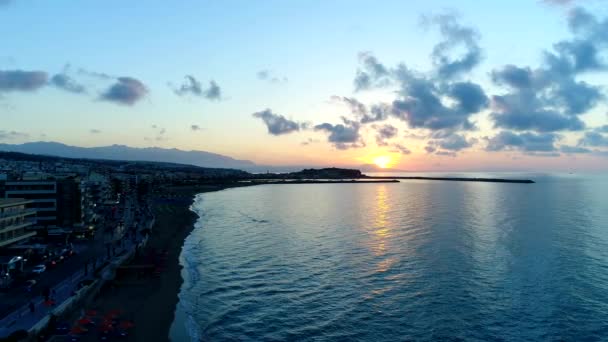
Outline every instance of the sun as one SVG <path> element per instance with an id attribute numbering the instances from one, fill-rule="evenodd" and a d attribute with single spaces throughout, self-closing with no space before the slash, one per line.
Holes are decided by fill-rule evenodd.
<path id="1" fill-rule="evenodd" d="M 391 162 L 391 158 L 388 156 L 378 156 L 373 159 L 373 163 L 380 168 L 384 169 L 385 168 L 389 167 L 389 166 Z"/>

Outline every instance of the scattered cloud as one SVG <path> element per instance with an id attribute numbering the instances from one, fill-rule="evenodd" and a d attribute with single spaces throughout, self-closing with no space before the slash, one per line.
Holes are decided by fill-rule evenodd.
<path id="1" fill-rule="evenodd" d="M 555 144 L 561 137 L 554 133 L 534 133 L 528 132 L 520 133 L 516 133 L 509 131 L 502 131 L 493 137 L 488 139 L 488 143 L 486 149 L 488 151 L 493 151 L 516 150 L 527 152 L 552 152 L 557 150 Z"/>
<path id="2" fill-rule="evenodd" d="M 0 70 L 0 92 L 15 91 L 32 92 L 46 85 L 48 81 L 48 73 L 41 71 L 6 70 Z"/>
<path id="3" fill-rule="evenodd" d="M 427 147 L 428 147 L 427 152 L 431 153 L 439 149 L 453 152 L 457 152 L 470 147 L 477 143 L 477 139 L 471 139 L 467 140 L 463 135 L 458 134 L 451 131 L 436 131 L 431 134 L 429 142 L 428 140 Z"/>
<path id="4" fill-rule="evenodd" d="M 145 85 L 140 81 L 134 78 L 128 77 L 119 77 L 114 84 L 109 87 L 101 96 L 102 100 L 118 103 L 119 104 L 132 106 L 133 105 L 144 97 L 145 97 L 148 91 Z"/>
<path id="5" fill-rule="evenodd" d="M 439 151 L 435 152 L 436 155 L 443 156 L 455 157 L 457 156 L 456 152 L 448 151 Z"/>
<path id="6" fill-rule="evenodd" d="M 607 64 L 601 57 L 602 49 L 608 48 L 608 37 L 605 33 L 608 28 L 608 19 L 600 21 L 592 14 L 581 8 L 574 8 L 568 18 L 568 24 L 573 37 L 568 40 L 563 40 L 553 45 L 553 50 L 544 52 L 542 65 L 536 69 L 507 65 L 491 73 L 493 82 L 508 89 L 507 94 L 492 96 L 492 117 L 495 127 L 520 131 L 534 130 L 540 132 L 571 131 L 583 130 L 586 126 L 579 116 L 588 112 L 605 99 L 600 86 L 577 80 L 577 76 L 587 72 L 607 71 Z"/>
<path id="7" fill-rule="evenodd" d="M 590 131 L 592 132 L 586 132 L 583 137 L 579 140 L 578 145 L 581 146 L 604 147 L 608 147 L 608 136 L 602 134 L 594 131 Z"/>
<path id="8" fill-rule="evenodd" d="M 82 85 L 78 83 L 70 76 L 65 72 L 61 72 L 63 73 L 55 74 L 50 80 L 50 84 L 60 89 L 66 90 L 66 91 L 78 94 L 86 92 L 86 88 Z"/>
<path id="9" fill-rule="evenodd" d="M 376 57 L 372 55 L 372 53 L 368 51 L 360 52 L 358 58 L 361 65 L 360 69 L 358 69 L 354 81 L 355 91 L 365 90 L 374 87 L 384 86 L 390 84 L 392 80 L 391 79 L 389 70 L 382 64 L 378 61 Z"/>
<path id="10" fill-rule="evenodd" d="M 324 123 L 314 126 L 315 131 L 323 131 L 328 133 L 328 142 L 332 143 L 335 148 L 342 150 L 352 148 L 357 148 L 364 147 L 365 143 L 363 142 L 359 131 L 361 126 L 359 122 L 350 120 L 344 117 L 342 117 L 343 124 L 338 124 L 334 125 L 329 123 Z"/>
<path id="11" fill-rule="evenodd" d="M 470 82 L 458 82 L 443 84 L 438 80 L 432 79 L 418 74 L 402 66 L 399 72 L 399 78 L 401 83 L 400 98 L 394 101 L 392 105 L 392 115 L 408 123 L 411 128 L 426 128 L 431 130 L 454 129 L 460 129 L 469 130 L 474 128 L 474 124 L 470 121 L 470 117 L 488 106 L 488 100 L 482 88 L 477 84 Z M 452 100 L 446 105 L 443 101 L 444 97 Z"/>
<path id="12" fill-rule="evenodd" d="M 398 98 L 389 105 L 380 105 L 370 112 L 375 115 L 359 115 L 369 122 L 384 120 L 390 115 L 405 121 L 412 128 L 424 128 L 432 130 L 455 129 L 471 130 L 475 127 L 470 117 L 489 107 L 489 100 L 481 86 L 469 81 L 458 81 L 460 77 L 464 76 L 480 63 L 481 57 L 481 50 L 478 45 L 478 33 L 472 28 L 460 25 L 454 15 L 443 15 L 424 19 L 427 24 L 438 27 L 443 39 L 434 48 L 431 54 L 434 68 L 427 74 L 412 70 L 403 63 L 392 69 L 386 67 L 368 52 L 360 53 L 360 65 L 354 82 L 356 91 L 393 84 L 399 85 Z M 464 46 L 465 52 L 463 56 L 452 58 L 449 55 L 451 51 Z"/>
<path id="13" fill-rule="evenodd" d="M 386 124 L 382 125 L 374 125 L 373 128 L 376 129 L 376 141 L 378 146 L 387 146 L 390 144 L 385 140 L 389 140 L 397 136 L 398 132 L 397 128 L 389 124 Z"/>
<path id="14" fill-rule="evenodd" d="M 91 71 L 88 70 L 83 68 L 79 68 L 77 72 L 79 75 L 83 75 L 95 78 L 102 80 L 110 80 L 117 79 L 118 77 L 110 75 L 106 73 L 103 73 Z"/>
<path id="15" fill-rule="evenodd" d="M 305 124 L 290 120 L 286 118 L 282 115 L 273 113 L 271 109 L 265 109 L 265 110 L 258 112 L 253 113 L 252 116 L 260 119 L 264 122 L 267 127 L 269 133 L 276 136 L 280 135 L 287 134 L 298 131 L 306 126 Z"/>
<path id="16" fill-rule="evenodd" d="M 101 133 L 101 130 L 97 129 L 90 129 L 89 133 L 90 132 L 92 134 L 97 134 Z"/>
<path id="17" fill-rule="evenodd" d="M 273 71 L 266 69 L 262 69 L 264 70 L 261 70 L 256 73 L 256 77 L 260 80 L 267 81 L 271 83 L 286 83 L 288 82 L 288 78 L 284 76 L 279 76 L 275 75 Z"/>
<path id="18" fill-rule="evenodd" d="M 209 87 L 205 89 L 202 88 L 201 82 L 194 77 L 195 76 L 187 75 L 186 74 L 184 83 L 178 88 L 173 89 L 176 95 L 180 96 L 191 95 L 205 98 L 211 100 L 219 100 L 221 97 L 221 89 L 215 81 L 211 80 L 209 83 Z"/>
<path id="19" fill-rule="evenodd" d="M 399 144 L 392 144 L 393 150 L 391 150 L 391 152 L 398 153 L 400 153 L 404 155 L 408 155 L 411 154 L 411 150 L 406 147 L 406 146 Z"/>
<path id="20" fill-rule="evenodd" d="M 386 120 L 390 114 L 391 108 L 388 104 L 374 104 L 369 108 L 364 104 L 360 102 L 355 98 L 350 97 L 336 96 L 335 95 L 330 98 L 331 101 L 344 104 L 351 110 L 351 114 L 361 123 L 363 124 Z"/>
<path id="21" fill-rule="evenodd" d="M 452 14 L 445 14 L 423 19 L 426 24 L 437 25 L 441 34 L 442 39 L 434 48 L 431 56 L 436 69 L 437 76 L 442 79 L 453 79 L 469 72 L 480 63 L 482 55 L 481 49 L 478 44 L 479 40 L 479 33 L 471 27 L 462 26 L 458 21 L 456 16 Z M 454 58 L 449 56 L 449 53 L 454 50 L 458 50 L 460 46 L 465 51 L 462 56 Z"/>
<path id="22" fill-rule="evenodd" d="M 591 150 L 583 147 L 577 146 L 573 146 L 563 145 L 561 146 L 560 147 L 560 151 L 567 154 L 574 154 L 589 153 L 593 152 Z"/>

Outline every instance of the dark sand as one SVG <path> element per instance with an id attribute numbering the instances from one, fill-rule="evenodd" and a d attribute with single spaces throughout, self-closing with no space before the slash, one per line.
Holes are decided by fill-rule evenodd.
<path id="1" fill-rule="evenodd" d="M 156 218 L 147 246 L 141 257 L 135 259 L 131 264 L 149 264 L 150 258 L 143 257 L 149 253 L 164 255 L 159 276 L 136 277 L 135 272 L 119 275 L 112 286 L 107 286 L 87 309 L 94 309 L 103 314 L 111 310 L 117 309 L 124 310 L 123 317 L 134 321 L 135 325 L 126 341 L 168 341 L 170 328 L 174 319 L 174 314 L 178 298 L 178 294 L 183 281 L 181 274 L 182 267 L 179 263 L 179 258 L 185 239 L 192 230 L 198 216 L 189 209 L 195 194 L 221 190 L 226 187 L 220 186 L 200 186 L 196 187 L 173 187 L 164 189 L 161 194 L 152 199 L 152 209 Z M 86 337 L 96 339 L 96 334 L 92 333 Z"/>

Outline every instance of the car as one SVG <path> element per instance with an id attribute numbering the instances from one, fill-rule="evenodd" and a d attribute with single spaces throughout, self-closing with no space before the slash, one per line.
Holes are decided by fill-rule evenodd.
<path id="1" fill-rule="evenodd" d="M 32 269 L 32 273 L 39 274 L 40 274 L 46 271 L 46 266 L 41 264 L 36 266 Z"/>

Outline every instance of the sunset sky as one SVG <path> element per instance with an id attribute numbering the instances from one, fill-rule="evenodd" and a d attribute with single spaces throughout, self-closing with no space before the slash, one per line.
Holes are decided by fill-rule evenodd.
<path id="1" fill-rule="evenodd" d="M 0 0 L 0 143 L 21 143 L 29 141 L 55 141 L 78 146 L 126 145 L 138 147 L 152 146 L 214 152 L 267 165 L 353 166 L 374 163 L 406 170 L 608 170 L 608 8 L 602 0 L 545 1 L 527 0 L 497 1 L 464 0 L 394 1 L 317 0 L 297 1 L 250 1 Z"/>

